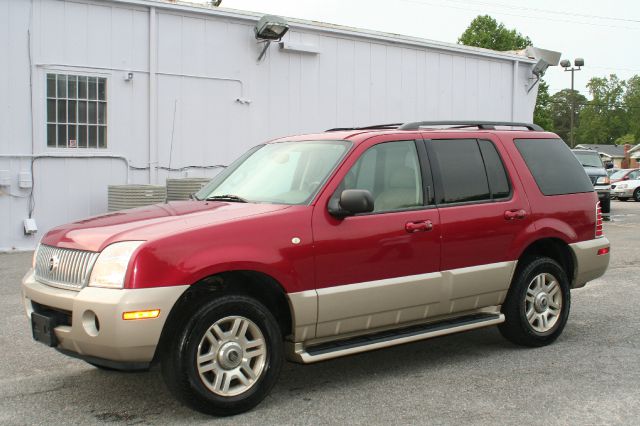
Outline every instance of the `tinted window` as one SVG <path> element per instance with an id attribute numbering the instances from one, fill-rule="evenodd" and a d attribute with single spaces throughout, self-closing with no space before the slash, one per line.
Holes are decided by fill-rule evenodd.
<path id="1" fill-rule="evenodd" d="M 455 140 L 430 140 L 432 150 L 433 160 L 438 166 L 442 184 L 443 202 L 448 203 L 463 202 L 490 199 L 490 190 L 482 156 L 477 141 L 473 139 L 459 139 Z"/>
<path id="2" fill-rule="evenodd" d="M 593 187 L 589 178 L 578 160 L 564 142 L 560 139 L 519 139 L 514 141 L 517 148 L 525 161 L 535 180 L 541 192 L 545 195 L 558 195 L 593 191 Z"/>
<path id="3" fill-rule="evenodd" d="M 487 140 L 479 140 L 479 144 L 484 163 L 485 166 L 492 198 L 501 198 L 508 197 L 510 193 L 509 183 L 505 169 L 500 157 L 493 143 Z"/>
<path id="4" fill-rule="evenodd" d="M 423 196 L 420 169 L 415 143 L 411 141 L 399 141 L 378 144 L 368 149 L 360 158 L 345 177 L 342 184 L 334 196 L 338 197 L 343 189 L 365 189 L 370 191 L 374 199 L 374 212 L 388 211 L 423 206 Z"/>

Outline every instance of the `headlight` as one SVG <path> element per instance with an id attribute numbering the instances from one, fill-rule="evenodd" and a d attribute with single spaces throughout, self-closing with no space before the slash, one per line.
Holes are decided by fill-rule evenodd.
<path id="1" fill-rule="evenodd" d="M 602 176 L 597 179 L 596 184 L 601 184 L 606 185 L 610 184 L 610 180 L 608 176 Z"/>
<path id="2" fill-rule="evenodd" d="M 130 259 L 133 253 L 145 241 L 127 241 L 112 244 L 106 247 L 100 254 L 93 267 L 88 285 L 92 287 L 98 287 L 120 289 L 124 287 L 124 281 Z"/>

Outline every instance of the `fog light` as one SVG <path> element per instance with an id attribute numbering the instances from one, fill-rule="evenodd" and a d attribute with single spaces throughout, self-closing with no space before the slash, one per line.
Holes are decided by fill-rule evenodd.
<path id="1" fill-rule="evenodd" d="M 600 248 L 597 252 L 597 254 L 598 256 L 608 254 L 610 252 L 610 248 L 608 247 L 604 247 L 606 248 Z"/>
<path id="2" fill-rule="evenodd" d="M 122 315 L 123 320 L 129 320 L 148 319 L 157 318 L 160 313 L 160 309 L 154 309 L 152 310 L 134 311 L 128 312 L 124 312 Z"/>

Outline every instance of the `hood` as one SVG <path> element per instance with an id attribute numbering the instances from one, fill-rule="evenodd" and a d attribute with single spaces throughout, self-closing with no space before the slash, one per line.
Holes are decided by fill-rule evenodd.
<path id="1" fill-rule="evenodd" d="M 215 201 L 179 201 L 110 213 L 78 221 L 57 227 L 48 232 L 42 239 L 43 244 L 65 248 L 94 251 L 100 251 L 109 244 L 119 241 L 144 240 L 148 241 L 175 234 L 190 229 L 241 220 L 251 216 L 266 214 L 291 207 L 286 205 L 221 202 Z"/>

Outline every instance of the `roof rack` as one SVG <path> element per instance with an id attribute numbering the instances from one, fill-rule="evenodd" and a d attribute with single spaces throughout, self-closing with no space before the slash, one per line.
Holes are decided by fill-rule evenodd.
<path id="1" fill-rule="evenodd" d="M 390 124 L 383 124 L 375 125 L 360 127 L 352 127 L 334 128 L 326 130 L 326 132 L 339 131 L 362 130 L 388 129 L 396 129 L 403 125 L 403 123 L 394 123 Z"/>
<path id="2" fill-rule="evenodd" d="M 532 123 L 512 122 L 482 121 L 423 121 L 419 122 L 414 122 L 406 123 L 398 127 L 398 130 L 418 130 L 422 127 L 437 126 L 446 126 L 458 128 L 476 127 L 482 130 L 495 130 L 496 126 L 513 127 L 522 127 L 532 131 L 545 131 L 542 127 Z"/>

